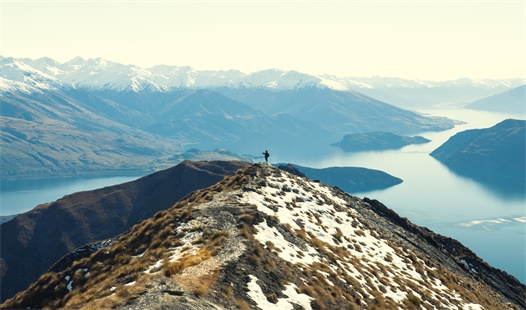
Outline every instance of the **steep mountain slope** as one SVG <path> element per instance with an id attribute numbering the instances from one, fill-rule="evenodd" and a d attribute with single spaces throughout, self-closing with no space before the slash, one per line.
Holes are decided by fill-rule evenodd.
<path id="1" fill-rule="evenodd" d="M 399 307 L 405 309 L 435 308 L 444 309 L 500 309 L 526 307 L 523 298 L 526 288 L 514 278 L 489 266 L 455 240 L 437 235 L 400 217 L 377 201 L 362 200 L 325 185 L 292 175 L 265 164 L 255 164 L 209 188 L 192 193 L 168 210 L 159 212 L 153 217 L 134 226 L 110 245 L 60 271 L 53 271 L 44 275 L 27 290 L 2 304 L 1 308 L 49 308 L 188 309 L 250 309 L 358 309 L 363 308 L 393 309 Z"/>
<path id="2" fill-rule="evenodd" d="M 123 232 L 138 222 L 150 217 L 158 211 L 167 209 L 184 196 L 194 190 L 207 187 L 221 180 L 227 175 L 233 175 L 238 169 L 248 166 L 245 162 L 234 161 L 230 162 L 191 162 L 185 161 L 175 167 L 155 173 L 131 182 L 95 190 L 71 194 L 51 203 L 41 205 L 0 226 L 0 258 L 2 265 L 0 297 L 5 300 L 26 287 L 49 269 L 54 262 L 70 251 L 85 244 L 113 237 Z"/>
<path id="3" fill-rule="evenodd" d="M 459 132 L 430 154 L 430 155 L 451 167 L 470 168 L 518 169 L 524 171 L 526 167 L 526 120 L 517 120 L 509 119 L 501 122 L 490 128 L 480 129 L 475 129 Z"/>
<path id="4" fill-rule="evenodd" d="M 164 106 L 158 113 L 157 122 L 146 128 L 147 131 L 164 136 L 181 136 L 188 140 L 195 141 L 203 145 L 221 143 L 225 146 L 238 143 L 271 138 L 278 138 L 279 134 L 284 134 L 280 127 L 268 116 L 242 103 L 226 97 L 216 92 L 205 90 L 198 90 L 192 93 Z"/>
<path id="5" fill-rule="evenodd" d="M 248 104 L 270 115 L 284 113 L 314 123 L 324 119 L 319 125 L 335 132 L 353 132 L 384 131 L 403 133 L 451 128 L 452 123 L 444 120 L 429 119 L 407 111 L 399 109 L 356 92 L 352 92 L 346 85 L 363 85 L 359 83 L 341 81 L 327 76 L 321 77 L 311 76 L 293 71 L 266 70 L 247 75 L 238 71 L 218 72 L 198 72 L 189 68 L 181 68 L 165 66 L 155 67 L 149 70 L 130 65 L 125 65 L 97 58 L 85 60 L 77 58 L 63 64 L 48 58 L 34 60 L 26 59 L 0 58 L 4 65 L 0 64 L 0 76 L 22 82 L 34 76 L 47 82 L 42 84 L 52 84 L 59 88 L 88 89 L 97 91 L 132 92 L 160 93 L 176 89 L 187 88 L 198 89 L 203 88 L 222 89 L 232 98 Z M 12 68 L 7 65 L 12 62 L 18 64 Z M 256 104 L 262 100 L 266 102 L 264 106 Z M 397 118 L 398 122 L 393 122 L 391 118 Z M 371 128 L 368 123 L 374 123 Z"/>
<path id="6" fill-rule="evenodd" d="M 435 118 L 425 117 L 413 112 L 401 109 L 356 92 L 332 90 L 328 88 L 309 87 L 305 88 L 279 91 L 269 89 L 217 89 L 220 93 L 243 102 L 270 115 L 281 113 L 287 113 L 304 120 L 318 125 L 332 132 L 340 134 L 381 131 L 391 132 L 399 134 L 406 134 L 427 131 L 438 131 L 452 128 L 454 124 L 451 120 L 443 118 Z"/>
<path id="7" fill-rule="evenodd" d="M 495 95 L 477 100 L 467 105 L 466 108 L 471 109 L 492 111 L 508 113 L 516 113 L 521 115 L 526 116 L 526 84 L 518 87 Z"/>
<path id="8" fill-rule="evenodd" d="M 2 179 L 30 177 L 69 176 L 113 171 L 117 169 L 122 171 L 131 170 L 151 171 L 158 168 L 159 163 L 153 161 L 154 156 L 158 159 L 173 153 L 180 148 L 181 142 L 156 136 L 111 119 L 94 111 L 83 102 L 60 91 L 49 90 L 27 93 L 17 91 L 0 93 L 1 113 L 0 117 L 2 153 L 0 174 Z M 144 119 L 134 116 L 136 124 Z M 119 110 L 114 113 L 124 117 Z"/>

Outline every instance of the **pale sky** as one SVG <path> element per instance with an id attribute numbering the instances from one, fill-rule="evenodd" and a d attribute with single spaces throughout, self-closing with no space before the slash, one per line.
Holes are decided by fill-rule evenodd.
<path id="1" fill-rule="evenodd" d="M 330 74 L 340 76 L 379 76 L 439 80 L 462 78 L 509 78 L 526 77 L 526 0 L 514 1 L 305 1 L 142 1 L 48 1 L 0 0 L 0 56 L 38 58 L 45 56 L 64 62 L 78 56 L 85 58 L 101 57 L 107 60 L 136 65 L 147 68 L 158 64 L 190 66 L 200 70 L 220 70 L 237 69 L 246 73 L 273 68 L 298 71 L 311 74 Z"/>

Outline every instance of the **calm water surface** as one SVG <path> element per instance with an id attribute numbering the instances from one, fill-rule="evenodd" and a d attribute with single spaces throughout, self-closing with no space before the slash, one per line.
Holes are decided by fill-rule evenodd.
<path id="1" fill-rule="evenodd" d="M 522 282 L 526 282 L 525 260 L 526 256 L 526 204 L 524 183 L 518 189 L 501 184 L 482 183 L 470 178 L 457 175 L 428 154 L 457 132 L 474 128 L 488 128 L 507 118 L 525 119 L 523 115 L 501 114 L 461 109 L 437 109 L 420 112 L 437 116 L 443 116 L 467 122 L 451 130 L 440 132 L 427 132 L 419 134 L 433 141 L 428 144 L 409 146 L 399 150 L 375 152 L 345 153 L 334 147 L 328 147 L 322 155 L 317 149 L 316 156 L 309 154 L 291 156 L 282 150 L 273 150 L 271 158 L 273 162 L 291 162 L 316 168 L 336 166 L 350 166 L 363 167 L 381 170 L 404 180 L 402 184 L 383 190 L 353 194 L 360 197 L 367 197 L 378 200 L 401 215 L 410 219 L 413 223 L 430 228 L 437 233 L 457 239 L 493 266 L 502 269 L 515 276 Z M 138 178 L 133 177 L 88 178 L 52 180 L 38 180 L 2 183 L 0 215 L 7 215 L 25 212 L 39 204 L 52 201 L 74 192 L 94 189 L 125 182 Z"/>
<path id="2" fill-rule="evenodd" d="M 87 178 L 40 179 L 32 180 L 1 181 L 0 212 L 0 216 L 3 216 L 23 213 L 32 209 L 37 205 L 53 201 L 75 192 L 92 190 L 112 185 L 124 183 L 138 178 L 140 176 L 117 176 L 113 177 Z"/>

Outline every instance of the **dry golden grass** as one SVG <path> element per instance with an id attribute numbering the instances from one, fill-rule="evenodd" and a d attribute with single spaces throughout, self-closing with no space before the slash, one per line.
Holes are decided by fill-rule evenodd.
<path id="1" fill-rule="evenodd" d="M 220 274 L 219 269 L 220 267 L 217 261 L 212 257 L 196 265 L 190 266 L 186 268 L 181 272 L 172 276 L 173 280 L 187 291 L 192 292 L 199 297 L 210 293 L 211 288 L 216 284 Z"/>
<path id="2" fill-rule="evenodd" d="M 167 276 L 171 276 L 180 273 L 186 268 L 200 264 L 203 261 L 211 257 L 213 255 L 207 250 L 201 249 L 194 254 L 187 253 L 180 259 L 177 261 L 168 263 L 168 264 L 165 268 Z"/>
<path id="3" fill-rule="evenodd" d="M 360 236 L 365 237 L 366 235 L 364 231 L 360 229 L 358 229 L 354 231 L 356 235 Z"/>
<path id="4" fill-rule="evenodd" d="M 237 309 L 246 310 L 250 310 L 251 308 L 249 304 L 244 300 L 238 299 L 237 298 L 234 302 L 234 303 L 237 308 Z"/>
<path id="5" fill-rule="evenodd" d="M 255 240 L 254 235 L 255 232 L 253 226 L 248 226 L 250 225 L 243 224 L 241 231 L 240 230 L 241 235 L 250 241 L 254 241 Z"/>

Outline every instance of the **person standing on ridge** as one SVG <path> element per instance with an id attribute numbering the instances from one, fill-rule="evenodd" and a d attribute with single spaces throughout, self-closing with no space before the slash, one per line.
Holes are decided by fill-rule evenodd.
<path id="1" fill-rule="evenodd" d="M 271 155 L 267 152 L 269 151 L 267 149 L 266 151 L 262 153 L 264 155 L 266 163 L 268 163 L 268 157 Z"/>

